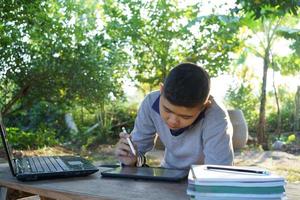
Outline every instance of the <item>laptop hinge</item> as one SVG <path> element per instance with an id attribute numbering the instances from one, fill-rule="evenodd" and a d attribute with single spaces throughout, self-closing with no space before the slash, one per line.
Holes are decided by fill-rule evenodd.
<path id="1" fill-rule="evenodd" d="M 16 175 L 17 174 L 18 174 L 20 170 L 19 170 L 21 167 L 17 159 L 15 158 L 13 158 L 14 166 L 15 166 L 13 170 L 14 172 L 15 177 Z"/>

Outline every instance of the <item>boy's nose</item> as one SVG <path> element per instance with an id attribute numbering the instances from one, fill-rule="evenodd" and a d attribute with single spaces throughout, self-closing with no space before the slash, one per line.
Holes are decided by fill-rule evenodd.
<path id="1" fill-rule="evenodd" d="M 178 123 L 178 117 L 176 115 L 172 114 L 170 114 L 168 120 L 168 124 L 173 127 L 176 127 Z"/>

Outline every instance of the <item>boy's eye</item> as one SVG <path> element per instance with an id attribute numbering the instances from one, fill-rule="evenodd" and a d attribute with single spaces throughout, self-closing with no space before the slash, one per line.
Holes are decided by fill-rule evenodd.
<path id="1" fill-rule="evenodd" d="M 164 107 L 165 112 L 170 113 L 171 112 L 168 108 Z"/>
<path id="2" fill-rule="evenodd" d="M 165 109 L 165 112 L 170 113 L 171 111 L 167 109 Z"/>
<path id="3" fill-rule="evenodd" d="M 181 117 L 186 120 L 192 119 L 191 118 L 191 117 Z"/>

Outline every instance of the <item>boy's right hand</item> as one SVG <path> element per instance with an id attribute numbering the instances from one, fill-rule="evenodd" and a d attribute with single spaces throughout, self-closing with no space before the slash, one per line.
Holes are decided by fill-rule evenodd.
<path id="1" fill-rule="evenodd" d="M 132 153 L 129 145 L 127 139 L 130 135 L 126 133 L 122 132 L 119 134 L 120 138 L 116 146 L 115 153 L 119 161 L 125 165 L 131 166 L 135 166 L 135 165 L 137 161 L 137 157 Z M 135 148 L 136 150 L 136 147 Z"/>

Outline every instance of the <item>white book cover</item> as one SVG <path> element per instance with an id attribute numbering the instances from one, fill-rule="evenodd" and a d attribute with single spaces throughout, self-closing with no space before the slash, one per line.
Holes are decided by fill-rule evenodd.
<path id="1" fill-rule="evenodd" d="M 263 169 L 254 168 L 250 167 L 238 167 L 230 166 L 208 165 L 192 165 L 190 171 L 189 175 L 189 179 L 190 183 L 193 183 L 197 185 L 203 184 L 211 182 L 215 182 L 219 184 L 229 182 L 237 182 L 244 183 L 245 187 L 249 183 L 259 183 L 258 186 L 269 186 L 270 181 L 272 186 L 278 185 L 284 185 L 285 181 L 284 177 L 269 172 Z"/>

